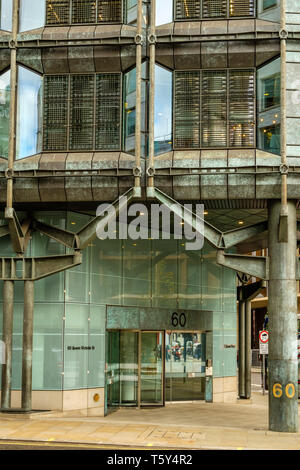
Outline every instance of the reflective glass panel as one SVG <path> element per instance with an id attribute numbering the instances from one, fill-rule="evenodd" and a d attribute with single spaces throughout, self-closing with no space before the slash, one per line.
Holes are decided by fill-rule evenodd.
<path id="1" fill-rule="evenodd" d="M 156 155 L 162 153 L 172 150 L 172 72 L 169 71 L 157 65 L 155 68 L 155 111 L 154 126 L 154 149 Z"/>
<path id="2" fill-rule="evenodd" d="M 28 30 L 35 29 L 41 27 L 45 24 L 45 1 L 37 0 L 22 0 L 20 7 L 20 19 L 19 30 L 20 32 Z"/>
<path id="3" fill-rule="evenodd" d="M 18 95 L 17 118 L 17 132 L 16 155 L 16 159 L 21 158 L 38 153 L 41 149 L 42 133 L 42 78 L 41 76 L 22 67 L 18 67 Z"/>
<path id="4" fill-rule="evenodd" d="M 0 20 L 1 26 L 1 30 L 11 31 L 12 27 L 12 0 L 1 0 L 0 4 L 1 12 Z"/>
<path id="5" fill-rule="evenodd" d="M 120 374 L 120 405 L 137 405 L 138 395 L 137 397 L 138 387 L 138 363 L 137 359 L 138 349 L 138 332 L 122 331 L 120 334 Z"/>
<path id="6" fill-rule="evenodd" d="M 163 346 L 162 342 L 163 338 L 163 332 L 142 332 L 141 337 L 141 404 L 162 404 L 163 398 L 163 363 L 162 358 Z"/>
<path id="7" fill-rule="evenodd" d="M 10 104 L 10 72 L 8 71 L 0 76 L 0 156 L 8 158 L 9 131 L 9 126 Z"/>
<path id="8" fill-rule="evenodd" d="M 173 0 L 157 0 L 156 3 L 156 25 L 160 25 L 165 24 L 172 22 L 173 18 Z"/>
<path id="9" fill-rule="evenodd" d="M 257 73 L 257 103 L 258 115 L 257 119 L 258 123 L 258 141 L 257 145 L 259 149 L 276 154 L 280 154 L 280 58 L 279 58 L 260 68 Z"/>

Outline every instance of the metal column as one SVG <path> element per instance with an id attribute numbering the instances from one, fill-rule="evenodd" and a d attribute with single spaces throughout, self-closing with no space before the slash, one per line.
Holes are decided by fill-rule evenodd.
<path id="1" fill-rule="evenodd" d="M 297 432 L 298 428 L 298 372 L 297 349 L 297 303 L 296 268 L 296 207 L 294 202 L 288 200 L 287 207 L 287 218 L 288 238 L 286 242 L 279 242 L 279 225 L 281 210 L 281 201 L 271 201 L 268 208 L 269 212 L 269 330 L 270 337 L 269 345 L 269 430 L 283 432 Z"/>
<path id="2" fill-rule="evenodd" d="M 33 339 L 33 322 L 34 300 L 34 281 L 24 281 L 24 306 L 23 329 L 23 345 L 22 368 L 22 401 L 21 406 L 24 411 L 30 411 L 32 408 L 32 361 Z"/>
<path id="3" fill-rule="evenodd" d="M 247 299 L 245 302 L 245 398 L 248 399 L 251 397 L 251 365 L 252 361 L 251 352 L 251 300 Z"/>
<path id="4" fill-rule="evenodd" d="M 1 399 L 1 408 L 4 410 L 10 409 L 11 405 L 11 391 L 12 369 L 12 348 L 13 326 L 14 295 L 14 281 L 10 281 L 6 280 L 8 281 L 4 281 L 3 294 L 3 332 L 2 339 L 5 345 L 5 351 L 6 355 L 5 360 L 5 364 L 2 365 L 2 376 Z"/>
<path id="5" fill-rule="evenodd" d="M 239 397 L 244 399 L 245 395 L 245 301 L 240 299 L 239 304 L 239 362 L 238 360 L 239 366 Z"/>

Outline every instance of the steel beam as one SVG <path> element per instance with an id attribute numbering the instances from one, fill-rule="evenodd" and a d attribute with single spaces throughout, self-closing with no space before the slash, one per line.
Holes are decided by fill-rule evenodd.
<path id="1" fill-rule="evenodd" d="M 267 257 L 259 256 L 252 256 L 229 254 L 225 254 L 223 250 L 219 250 L 217 254 L 217 263 L 221 265 L 239 272 L 245 273 L 260 279 L 268 280 L 269 276 L 269 272 L 268 264 L 269 266 L 269 261 Z"/>
<path id="2" fill-rule="evenodd" d="M 13 324 L 14 296 L 14 281 L 5 281 L 3 288 L 3 326 L 2 339 L 5 345 L 5 364 L 2 365 L 2 373 L 1 396 L 1 407 L 4 411 L 11 407 L 11 391 L 12 369 L 12 346 Z"/>

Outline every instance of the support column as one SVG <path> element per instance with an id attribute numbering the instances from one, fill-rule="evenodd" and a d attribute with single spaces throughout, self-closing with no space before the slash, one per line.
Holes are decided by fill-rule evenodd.
<path id="1" fill-rule="evenodd" d="M 4 281 L 3 294 L 3 330 L 2 339 L 5 344 L 5 364 L 2 365 L 2 376 L 1 399 L 1 407 L 4 411 L 11 408 L 11 393 L 12 371 L 12 348 L 13 326 L 13 318 L 14 296 L 14 281 Z"/>
<path id="2" fill-rule="evenodd" d="M 296 207 L 294 202 L 288 200 L 287 207 L 287 230 L 288 237 L 286 242 L 279 242 L 279 227 L 281 208 L 281 201 L 271 201 L 268 208 L 269 228 L 269 299 L 268 307 L 269 315 L 269 357 L 268 361 L 269 373 L 269 430 L 280 432 L 297 432 L 298 428 L 298 371 L 297 348 L 297 303 L 296 268 Z"/>
<path id="3" fill-rule="evenodd" d="M 239 366 L 239 397 L 244 399 L 245 395 L 245 301 L 240 299 L 239 304 L 239 362 L 238 360 Z"/>
<path id="4" fill-rule="evenodd" d="M 32 408 L 32 361 L 33 339 L 33 322 L 34 300 L 34 281 L 24 281 L 24 306 L 23 329 L 23 345 L 22 368 L 22 401 L 21 406 L 24 411 L 30 411 Z"/>
<path id="5" fill-rule="evenodd" d="M 247 299 L 245 302 L 245 398 L 248 399 L 251 397 L 251 366 L 252 362 L 251 351 L 251 300 Z"/>

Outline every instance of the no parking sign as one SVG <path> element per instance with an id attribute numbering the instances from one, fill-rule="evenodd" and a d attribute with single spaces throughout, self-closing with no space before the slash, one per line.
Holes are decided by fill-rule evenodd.
<path id="1" fill-rule="evenodd" d="M 260 354 L 268 354 L 268 348 L 269 334 L 267 330 L 263 330 L 259 332 L 259 338 Z"/>

